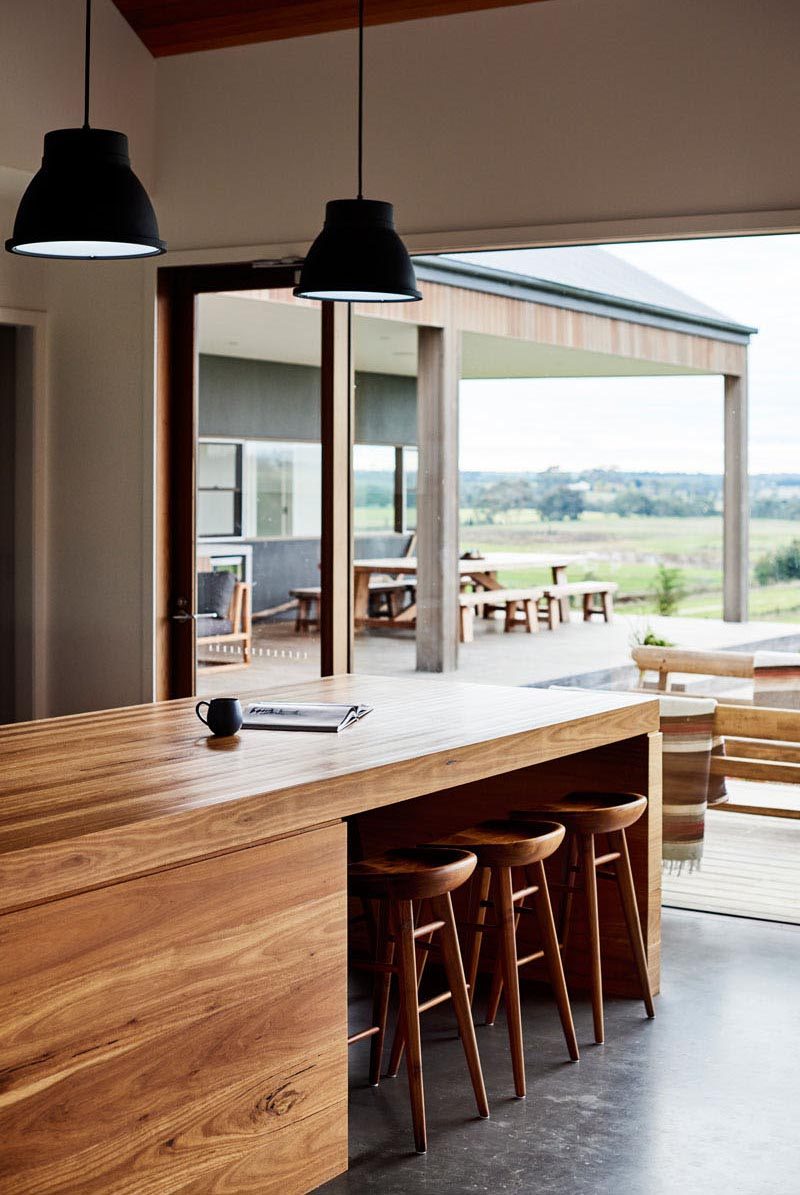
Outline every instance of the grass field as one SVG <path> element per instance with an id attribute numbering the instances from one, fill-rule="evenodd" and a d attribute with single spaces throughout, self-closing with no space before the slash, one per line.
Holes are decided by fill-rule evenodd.
<path id="1" fill-rule="evenodd" d="M 686 616 L 720 618 L 722 613 L 722 517 L 674 518 L 621 517 L 598 512 L 585 512 L 579 520 L 550 524 L 541 522 L 533 511 L 510 511 L 503 521 L 489 525 L 475 521 L 474 511 L 462 509 L 461 550 L 542 552 L 551 549 L 585 557 L 584 563 L 570 568 L 570 579 L 601 578 L 618 582 L 621 597 L 635 595 L 639 600 L 624 603 L 625 612 L 650 613 L 656 609 L 652 593 L 656 570 L 660 563 L 681 568 L 687 592 L 676 613 Z M 800 582 L 751 587 L 751 618 L 772 621 L 800 621 Z M 750 552 L 752 564 L 766 552 L 785 545 L 800 535 L 798 524 L 790 520 L 755 520 L 750 523 Z M 378 507 L 359 508 L 356 523 L 359 529 L 391 529 L 391 511 Z M 501 576 L 503 583 L 523 586 L 550 579 L 543 570 L 515 570 Z"/>

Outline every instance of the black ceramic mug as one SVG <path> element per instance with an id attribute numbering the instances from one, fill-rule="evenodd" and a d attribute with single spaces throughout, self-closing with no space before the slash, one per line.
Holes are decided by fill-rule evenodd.
<path id="1" fill-rule="evenodd" d="M 196 713 L 199 719 L 206 724 L 215 736 L 233 736 L 242 728 L 243 718 L 241 706 L 238 698 L 216 698 L 209 701 L 200 701 L 196 707 Z M 203 717 L 200 711 L 202 706 L 207 706 L 207 716 Z"/>

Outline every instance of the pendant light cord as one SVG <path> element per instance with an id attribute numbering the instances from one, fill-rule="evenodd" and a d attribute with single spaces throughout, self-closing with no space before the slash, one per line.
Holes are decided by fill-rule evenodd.
<path id="1" fill-rule="evenodd" d="M 359 0 L 358 6 L 359 26 L 358 67 L 358 188 L 357 199 L 363 199 L 363 133 L 364 111 L 364 0 Z"/>
<path id="2" fill-rule="evenodd" d="M 84 75 L 84 128 L 89 129 L 90 68 L 91 58 L 91 0 L 86 0 L 85 27 L 85 52 Z"/>

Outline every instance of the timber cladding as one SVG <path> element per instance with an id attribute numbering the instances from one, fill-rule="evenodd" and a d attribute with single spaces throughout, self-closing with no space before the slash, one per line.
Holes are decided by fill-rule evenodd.
<path id="1" fill-rule="evenodd" d="M 0 1188 L 5 1194 L 166 1195 L 170 1192 L 247 1191 L 297 1193 L 312 1189 L 347 1166 L 345 827 L 341 824 L 30 908 L 0 917 L 0 1007 Z"/>

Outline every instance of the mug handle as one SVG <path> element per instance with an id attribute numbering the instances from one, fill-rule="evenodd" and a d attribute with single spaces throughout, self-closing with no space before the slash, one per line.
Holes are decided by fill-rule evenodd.
<path id="1" fill-rule="evenodd" d="M 208 723 L 206 718 L 204 718 L 200 712 L 202 706 L 209 706 L 209 702 L 205 700 L 197 703 L 195 710 L 196 714 L 201 721 L 208 727 Z"/>

